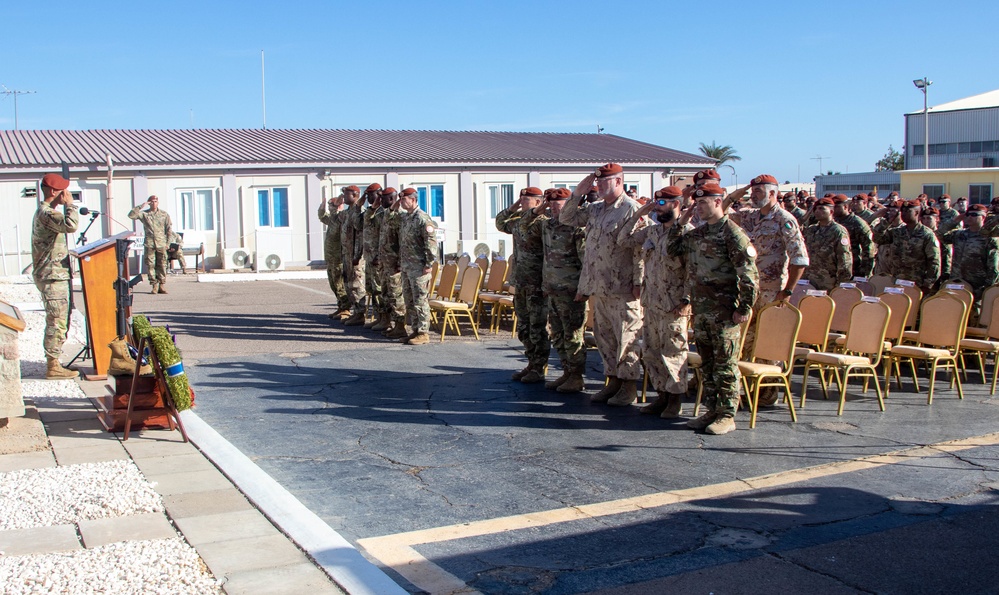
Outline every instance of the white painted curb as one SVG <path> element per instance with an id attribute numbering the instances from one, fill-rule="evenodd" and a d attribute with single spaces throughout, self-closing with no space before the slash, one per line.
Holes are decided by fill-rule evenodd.
<path id="1" fill-rule="evenodd" d="M 408 595 L 406 591 L 388 577 L 383 571 L 363 557 L 353 546 L 271 477 L 191 410 L 180 413 L 190 439 L 254 504 L 263 513 L 303 549 L 344 589 L 351 595 Z"/>
<path id="2" fill-rule="evenodd" d="M 314 279 L 327 279 L 327 273 L 325 269 L 322 270 L 290 271 L 272 271 L 256 273 L 219 273 L 197 274 L 197 280 L 199 283 L 210 282 L 241 282 L 287 280 Z"/>

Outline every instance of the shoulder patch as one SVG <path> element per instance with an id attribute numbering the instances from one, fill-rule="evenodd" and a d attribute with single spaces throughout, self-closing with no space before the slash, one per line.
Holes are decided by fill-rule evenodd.
<path id="1" fill-rule="evenodd" d="M 840 243 L 845 246 L 848 246 L 850 243 L 848 238 L 841 238 Z"/>
<path id="2" fill-rule="evenodd" d="M 757 257 L 757 252 L 754 246 L 751 243 L 747 245 L 746 253 L 747 253 L 750 257 L 755 258 Z"/>
<path id="3" fill-rule="evenodd" d="M 786 229 L 790 229 L 793 227 L 791 223 L 789 222 L 785 222 L 784 225 Z"/>

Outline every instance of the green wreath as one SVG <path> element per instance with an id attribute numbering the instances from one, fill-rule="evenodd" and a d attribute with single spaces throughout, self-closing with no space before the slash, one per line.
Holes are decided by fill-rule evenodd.
<path id="1" fill-rule="evenodd" d="M 169 333 L 164 327 L 153 327 L 145 316 L 133 316 L 133 332 L 136 339 L 140 340 L 145 337 L 149 337 L 158 360 L 164 372 L 166 383 L 171 396 L 178 411 L 190 409 L 193 404 L 188 378 L 182 368 L 182 360 L 181 355 Z M 167 370 L 177 364 L 181 364 L 179 373 L 171 376 Z"/>

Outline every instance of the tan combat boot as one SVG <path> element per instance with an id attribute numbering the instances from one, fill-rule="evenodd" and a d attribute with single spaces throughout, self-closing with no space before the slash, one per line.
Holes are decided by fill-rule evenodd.
<path id="1" fill-rule="evenodd" d="M 682 414 L 682 402 L 684 395 L 682 394 L 677 394 L 667 393 L 668 397 L 668 405 L 659 416 L 664 419 L 671 419 L 680 417 Z"/>
<path id="2" fill-rule="evenodd" d="M 168 293 L 166 289 L 165 288 L 165 283 L 160 283 L 158 291 L 158 293 L 162 294 L 166 294 Z"/>
<path id="3" fill-rule="evenodd" d="M 364 325 L 363 323 L 363 328 L 370 329 L 374 327 L 381 319 L 381 313 L 373 313 L 373 316 L 371 320 L 365 320 Z"/>
<path id="4" fill-rule="evenodd" d="M 515 381 L 519 381 L 533 369 L 528 364 L 525 368 L 511 375 L 511 379 Z"/>
<path id="5" fill-rule="evenodd" d="M 704 429 L 707 434 L 718 435 L 726 434 L 735 430 L 736 430 L 736 426 L 734 416 L 725 414 L 716 417 L 716 419 Z"/>
<path id="6" fill-rule="evenodd" d="M 549 381 L 545 383 L 545 388 L 548 390 L 554 390 L 563 384 L 569 379 L 570 375 L 570 370 L 563 365 L 563 372 L 561 376 L 553 380 Z"/>
<path id="7" fill-rule="evenodd" d="M 411 345 L 424 345 L 429 343 L 430 339 L 429 334 L 425 332 L 417 333 L 413 338 L 407 339 L 406 344 Z"/>
<path id="8" fill-rule="evenodd" d="M 347 318 L 344 322 L 344 326 L 359 326 L 364 324 L 365 319 L 365 315 L 363 310 L 354 314 Z"/>
<path id="9" fill-rule="evenodd" d="M 591 401 L 594 402 L 605 402 L 617 393 L 621 389 L 622 381 L 615 376 L 608 376 L 606 386 L 599 392 L 592 396 Z"/>
<path id="10" fill-rule="evenodd" d="M 664 392 L 659 392 L 656 400 L 640 409 L 640 414 L 653 415 L 661 415 L 666 409 L 669 402 L 669 394 Z"/>
<path id="11" fill-rule="evenodd" d="M 607 400 L 607 404 L 611 406 L 629 406 L 637 400 L 637 381 L 633 380 L 623 380 L 619 391 L 613 396 Z"/>
<path id="12" fill-rule="evenodd" d="M 544 368 L 530 367 L 527 373 L 520 378 L 520 383 L 530 384 L 544 382 L 545 378 Z"/>
<path id="13" fill-rule="evenodd" d="M 156 294 L 158 293 L 158 289 L 159 287 L 157 283 L 152 283 L 151 286 L 151 294 Z"/>
<path id="14" fill-rule="evenodd" d="M 585 384 L 582 367 L 578 369 L 571 369 L 567 378 L 556 390 L 560 393 L 575 393 L 582 392 L 585 388 Z"/>
<path id="15" fill-rule="evenodd" d="M 76 378 L 80 375 L 77 371 L 64 368 L 61 364 L 58 358 L 46 357 L 47 362 L 46 379 L 69 379 Z"/>
<path id="16" fill-rule="evenodd" d="M 384 334 L 388 339 L 404 339 L 409 336 L 406 328 L 404 319 L 400 318 L 395 321 L 395 325 L 391 328 L 387 330 Z"/>
<path id="17" fill-rule="evenodd" d="M 374 331 L 385 331 L 390 327 L 391 321 L 389 314 L 385 313 L 381 313 L 375 323 L 371 328 Z"/>
<path id="18" fill-rule="evenodd" d="M 687 427 L 697 430 L 705 429 L 715 421 L 717 414 L 713 412 L 708 412 L 695 419 L 691 419 L 686 423 Z"/>

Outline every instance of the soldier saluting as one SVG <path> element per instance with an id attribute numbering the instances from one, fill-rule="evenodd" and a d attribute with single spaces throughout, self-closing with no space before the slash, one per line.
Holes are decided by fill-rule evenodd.
<path id="1" fill-rule="evenodd" d="M 131 209 L 127 215 L 129 219 L 140 221 L 144 229 L 144 259 L 150 284 L 152 288 L 151 293 L 157 293 L 166 294 L 166 271 L 168 263 L 167 251 L 170 243 L 169 239 L 173 232 L 171 219 L 168 213 L 159 209 L 159 198 L 154 195 L 148 198 L 146 203 L 138 205 Z M 148 206 L 148 210 L 142 211 L 143 206 Z"/>

